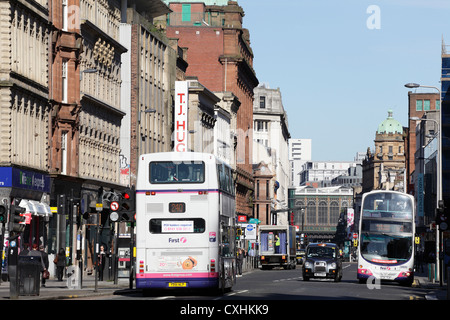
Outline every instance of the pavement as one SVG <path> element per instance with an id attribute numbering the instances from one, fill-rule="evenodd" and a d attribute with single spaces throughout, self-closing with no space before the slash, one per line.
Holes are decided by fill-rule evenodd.
<path id="1" fill-rule="evenodd" d="M 121 278 L 115 283 L 112 281 L 97 281 L 96 285 L 94 275 L 84 275 L 79 286 L 80 281 L 77 279 L 74 281 L 68 281 L 65 277 L 63 281 L 59 281 L 51 278 L 46 280 L 45 287 L 41 286 L 37 295 L 35 290 L 28 290 L 32 292 L 21 292 L 16 299 L 10 299 L 10 282 L 0 282 L 0 301 L 11 300 L 59 300 L 80 298 L 97 297 L 112 295 L 122 292 L 130 291 L 130 284 L 128 278 Z"/>
<path id="2" fill-rule="evenodd" d="M 94 275 L 84 275 L 80 285 L 79 279 L 73 279 L 69 281 L 65 278 L 62 282 L 55 279 L 46 280 L 46 287 L 40 287 L 38 295 L 27 295 L 20 293 L 16 299 L 10 299 L 10 282 L 0 282 L 0 301 L 17 300 L 58 300 L 95 297 L 101 299 L 101 297 L 110 295 L 131 292 L 135 289 L 130 289 L 130 283 L 128 278 L 121 278 L 115 283 L 112 281 L 97 281 L 96 285 Z M 413 286 L 427 289 L 426 300 L 447 300 L 447 284 L 439 285 L 439 282 L 431 281 L 428 278 L 427 272 L 416 272 Z"/>
<path id="3" fill-rule="evenodd" d="M 448 293 L 448 287 L 445 281 L 441 287 L 439 281 L 434 281 L 429 279 L 428 274 L 428 270 L 425 266 L 423 270 L 419 270 L 415 272 L 415 274 L 413 286 L 418 287 L 424 288 L 428 290 L 428 292 L 425 296 L 425 300 L 450 300 L 450 293 Z"/>

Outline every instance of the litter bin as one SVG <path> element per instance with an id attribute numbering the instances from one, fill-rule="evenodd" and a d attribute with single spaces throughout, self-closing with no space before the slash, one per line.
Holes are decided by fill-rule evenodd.
<path id="1" fill-rule="evenodd" d="M 41 262 L 41 258 L 37 256 L 19 256 L 18 263 L 19 289 L 19 295 L 40 295 L 40 288 Z"/>

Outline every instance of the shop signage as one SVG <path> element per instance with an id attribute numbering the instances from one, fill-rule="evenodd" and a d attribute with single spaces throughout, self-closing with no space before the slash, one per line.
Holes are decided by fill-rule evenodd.
<path id="1" fill-rule="evenodd" d="M 174 113 L 175 111 L 174 120 L 175 121 L 174 128 L 174 152 L 187 152 L 188 130 L 188 81 L 175 81 L 175 104 Z"/>
<path id="2" fill-rule="evenodd" d="M 243 215 L 238 215 L 237 217 L 237 221 L 240 222 L 247 222 L 247 216 Z"/>
<path id="3" fill-rule="evenodd" d="M 31 190 L 44 192 L 49 193 L 50 191 L 50 176 L 45 174 L 40 173 L 11 167 L 0 167 L 0 187 L 12 187 Z"/>

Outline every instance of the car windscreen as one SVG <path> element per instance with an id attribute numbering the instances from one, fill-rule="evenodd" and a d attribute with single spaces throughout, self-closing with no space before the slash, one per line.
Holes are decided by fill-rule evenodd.
<path id="1" fill-rule="evenodd" d="M 316 257 L 335 258 L 336 256 L 336 252 L 334 248 L 332 247 L 324 247 L 319 246 L 315 247 L 309 247 L 307 253 L 307 257 L 310 258 Z"/>

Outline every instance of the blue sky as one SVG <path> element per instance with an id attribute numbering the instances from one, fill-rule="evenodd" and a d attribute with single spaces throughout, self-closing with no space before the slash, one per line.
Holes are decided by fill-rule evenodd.
<path id="1" fill-rule="evenodd" d="M 407 127 L 407 96 L 409 89 L 404 87 L 404 83 L 415 82 L 423 85 L 440 87 L 441 48 L 442 38 L 450 45 L 450 0 L 387 0 L 383 1 L 345 0 L 237 0 L 245 12 L 243 26 L 250 30 L 250 40 L 254 55 L 254 68 L 260 83 L 266 83 L 272 88 L 280 88 L 284 107 L 288 115 L 291 137 L 312 139 L 312 161 L 352 161 L 358 151 L 366 152 L 367 147 L 374 148 L 375 133 L 379 124 L 386 118 L 389 109 L 394 110 L 394 118 Z M 437 92 L 430 89 L 420 89 L 416 92 Z M 379 13 L 369 9 L 374 5 L 379 9 Z"/>

